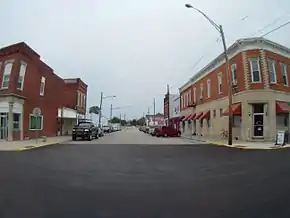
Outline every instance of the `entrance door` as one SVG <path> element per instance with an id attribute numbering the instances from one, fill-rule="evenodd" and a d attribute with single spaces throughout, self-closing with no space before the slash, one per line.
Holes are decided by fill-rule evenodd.
<path id="1" fill-rule="evenodd" d="M 253 125 L 254 129 L 253 127 L 254 134 L 252 135 L 255 137 L 263 137 L 264 135 L 264 114 L 254 114 Z"/>
<path id="2" fill-rule="evenodd" d="M 7 139 L 8 135 L 7 136 L 8 130 L 8 125 L 7 127 L 8 122 L 6 121 L 8 121 L 7 117 L 7 113 L 0 113 L 0 139 Z"/>
<path id="3" fill-rule="evenodd" d="M 253 104 L 253 137 L 263 138 L 264 136 L 264 104 Z"/>

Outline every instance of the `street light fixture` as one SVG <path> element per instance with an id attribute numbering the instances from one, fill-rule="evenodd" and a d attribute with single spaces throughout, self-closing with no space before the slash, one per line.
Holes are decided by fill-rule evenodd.
<path id="1" fill-rule="evenodd" d="M 116 96 L 116 95 L 109 96 L 105 96 L 104 98 L 103 93 L 102 91 L 101 94 L 100 102 L 99 113 L 99 125 L 98 123 L 99 127 L 101 127 L 101 123 L 102 113 L 102 104 L 104 99 L 113 98 L 117 97 Z"/>
<path id="2" fill-rule="evenodd" d="M 232 118 L 233 120 L 232 113 L 232 82 L 229 66 L 229 61 L 226 44 L 222 25 L 219 25 L 217 24 L 212 20 L 203 12 L 197 8 L 196 8 L 189 4 L 185 4 L 185 7 L 190 8 L 195 10 L 201 14 L 214 26 L 216 30 L 220 33 L 223 45 L 225 58 L 226 64 L 226 70 L 228 85 L 228 109 L 229 113 L 228 131 L 228 145 L 232 145 Z"/>

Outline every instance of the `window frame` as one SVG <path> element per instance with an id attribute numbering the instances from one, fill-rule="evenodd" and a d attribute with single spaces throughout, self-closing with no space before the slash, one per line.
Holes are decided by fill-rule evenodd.
<path id="1" fill-rule="evenodd" d="M 45 92 L 45 89 L 46 79 L 43 75 L 41 78 L 40 85 L 40 96 L 44 96 Z M 42 88 L 42 83 L 43 85 L 43 91 Z"/>
<path id="2" fill-rule="evenodd" d="M 27 67 L 27 63 L 23 61 L 21 61 L 20 64 L 19 74 L 18 76 L 17 83 L 16 88 L 17 86 L 17 90 L 21 90 L 22 91 L 24 87 L 25 74 L 26 74 Z M 22 76 L 21 87 L 18 87 L 19 81 L 20 76 Z M 24 71 L 21 71 L 21 67 L 24 66 L 25 66 Z M 22 74 L 24 75 L 21 75 Z"/>
<path id="3" fill-rule="evenodd" d="M 4 62 L 4 67 L 3 71 L 2 80 L 1 89 L 8 89 L 10 84 L 11 75 L 13 68 L 14 60 L 8 60 Z M 11 64 L 11 68 L 9 73 L 6 73 L 6 66 L 9 64 Z M 5 76 L 9 76 L 9 78 L 7 82 L 8 83 L 7 86 L 4 87 L 3 84 L 4 86 L 5 79 L 4 81 Z"/>
<path id="4" fill-rule="evenodd" d="M 20 129 L 21 119 L 21 113 L 13 113 L 13 130 L 16 131 L 20 130 L 21 128 Z M 18 115 L 19 120 L 17 121 L 14 119 L 16 114 L 17 115 Z M 15 124 L 19 125 L 18 126 L 18 128 L 15 128 Z"/>
<path id="5" fill-rule="evenodd" d="M 287 68 L 287 64 L 283 63 L 280 63 L 282 76 L 283 84 L 285 86 L 289 86 L 288 75 Z M 286 78 L 286 85 L 284 82 L 284 75 Z M 285 75 L 283 74 L 285 73 Z M 285 69 L 285 72 L 284 71 Z"/>
<path id="6" fill-rule="evenodd" d="M 209 78 L 207 81 L 207 98 L 210 98 L 211 96 L 211 81 Z"/>
<path id="7" fill-rule="evenodd" d="M 277 82 L 276 67 L 276 61 L 272 59 L 267 58 L 269 59 L 267 59 L 267 64 L 269 76 L 269 83 L 272 84 L 276 84 Z M 271 64 L 273 68 L 274 72 L 273 71 L 274 76 L 274 80 L 276 81 L 271 81 L 270 67 L 269 64 Z"/>
<path id="8" fill-rule="evenodd" d="M 39 131 L 43 130 L 43 115 L 38 116 L 41 117 L 41 128 L 39 129 L 32 129 L 31 126 L 31 117 L 39 117 L 34 115 L 34 114 L 29 114 L 29 130 L 32 131 Z"/>
<path id="9" fill-rule="evenodd" d="M 223 90 L 222 89 L 222 72 L 219 72 L 217 76 L 218 78 L 217 77 L 218 81 L 218 94 L 222 94 Z"/>
<path id="10" fill-rule="evenodd" d="M 262 81 L 261 74 L 260 63 L 260 59 L 257 57 L 252 57 L 250 58 L 249 59 L 250 63 L 251 77 L 251 83 L 261 83 Z M 253 71 L 254 73 L 253 68 L 253 63 L 251 63 L 255 60 L 257 63 L 259 75 L 259 81 L 254 81 L 254 76 Z"/>
<path id="11" fill-rule="evenodd" d="M 237 84 L 237 64 L 235 63 L 231 65 L 232 80 L 232 84 L 235 85 Z M 236 71 L 233 70 L 234 68 L 235 70 Z"/>
<path id="12" fill-rule="evenodd" d="M 203 83 L 201 83 L 200 86 L 200 99 L 203 99 Z"/>

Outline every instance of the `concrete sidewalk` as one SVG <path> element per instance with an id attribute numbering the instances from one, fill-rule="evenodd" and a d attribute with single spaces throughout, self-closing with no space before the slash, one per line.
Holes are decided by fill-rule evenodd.
<path id="1" fill-rule="evenodd" d="M 284 146 L 275 146 L 274 142 L 258 142 L 240 141 L 236 141 L 238 140 L 233 141 L 233 145 L 228 145 L 226 140 L 208 139 L 204 137 L 198 136 L 181 136 L 181 137 L 190 141 L 198 141 L 205 142 L 207 143 L 216 145 L 229 147 L 243 149 L 251 149 L 255 150 L 268 149 L 275 149 L 290 148 L 290 146 L 289 144 Z"/>
<path id="2" fill-rule="evenodd" d="M 58 136 L 54 137 L 47 137 L 45 143 L 42 138 L 36 139 L 26 140 L 18 141 L 14 141 L 10 142 L 3 140 L 4 141 L 0 141 L 0 151 L 20 151 L 32 149 L 46 146 L 54 144 L 61 143 L 67 141 L 68 141 L 72 138 L 69 136 Z"/>

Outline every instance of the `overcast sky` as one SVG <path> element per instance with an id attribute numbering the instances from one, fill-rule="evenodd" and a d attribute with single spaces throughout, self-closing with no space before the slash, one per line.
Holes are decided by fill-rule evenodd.
<path id="1" fill-rule="evenodd" d="M 153 113 L 153 98 L 156 97 L 156 112 L 163 112 L 163 98 L 166 91 L 166 83 L 170 84 L 171 92 L 178 92 L 178 88 L 201 68 L 222 52 L 222 44 L 216 40 L 219 36 L 215 29 L 197 12 L 184 7 L 184 3 L 189 3 L 201 9 L 216 22 L 223 25 L 228 46 L 239 38 L 258 36 L 290 20 L 289 0 L 246 0 L 242 1 L 226 0 L 191 0 L 187 1 L 175 0 L 86 0 L 79 1 L 66 0 L 0 0 L 0 18 L 1 22 L 0 41 L 0 47 L 20 41 L 24 41 L 40 54 L 45 62 L 54 69 L 57 74 L 65 78 L 70 77 L 81 77 L 88 85 L 88 105 L 94 105 L 99 104 L 101 90 L 106 95 L 117 95 L 116 99 L 104 101 L 104 115 L 109 117 L 109 109 L 111 102 L 115 107 L 130 106 L 121 110 L 115 110 L 113 115 L 126 114 L 127 118 L 139 117 L 150 108 Z M 266 38 L 290 47 L 290 25 L 266 36 Z M 259 33 L 258 30 L 262 28 L 268 24 L 272 24 Z M 196 64 L 203 55 L 201 61 Z"/>

